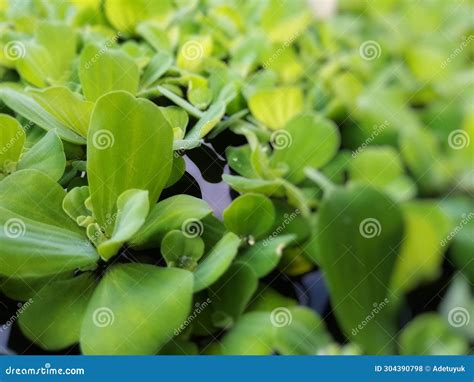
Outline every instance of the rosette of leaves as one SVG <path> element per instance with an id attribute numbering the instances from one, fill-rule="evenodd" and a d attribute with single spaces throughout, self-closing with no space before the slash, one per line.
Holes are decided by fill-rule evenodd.
<path id="1" fill-rule="evenodd" d="M 21 317 L 20 326 L 26 335 L 46 349 L 59 349 L 80 341 L 82 351 L 87 354 L 153 354 L 173 336 L 174 328 L 187 317 L 196 283 L 190 270 L 174 268 L 163 268 L 145 264 L 113 264 L 112 258 L 117 255 L 125 243 L 143 246 L 147 244 L 149 234 L 154 238 L 190 218 L 200 219 L 211 212 L 204 202 L 182 194 L 154 205 L 170 176 L 173 161 L 172 146 L 172 129 L 160 109 L 150 101 L 137 99 L 126 91 L 110 92 L 98 100 L 91 117 L 87 162 L 88 186 L 72 188 L 67 194 L 52 178 L 35 169 L 19 170 L 2 181 L 2 249 L 0 255 L 5 264 L 1 273 L 9 278 L 4 281 L 3 289 L 24 298 L 32 292 L 36 303 Z M 219 251 L 235 257 L 239 243 L 239 239 L 227 234 L 218 243 Z M 210 281 L 208 271 L 197 268 L 196 275 L 205 288 Z M 117 106 L 123 111 L 115 119 L 110 118 Z M 122 333 L 131 326 L 130 338 L 125 340 Z M 108 264 L 104 273 L 100 271 L 101 263 Z M 30 289 L 32 284 L 37 294 Z"/>

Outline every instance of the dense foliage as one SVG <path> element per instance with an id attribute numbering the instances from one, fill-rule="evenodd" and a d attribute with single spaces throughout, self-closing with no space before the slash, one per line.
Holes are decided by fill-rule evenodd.
<path id="1" fill-rule="evenodd" d="M 474 342 L 474 97 L 472 1 L 340 0 L 338 9 L 298 0 L 227 1 L 223 0 L 57 0 L 0 1 L 0 287 L 3 297 L 25 304 L 15 317 L 23 334 L 42 349 L 56 352 L 79 343 L 83 354 L 468 354 Z M 191 155 L 211 145 L 226 158 L 223 180 L 232 190 L 233 200 L 222 212 L 215 206 L 229 195 L 215 193 L 212 201 L 191 190 L 189 166 L 208 167 Z M 326 286 L 330 305 L 316 312 L 287 286 L 316 270 Z M 422 297 L 421 307 L 409 303 L 418 292 Z M 223 160 L 213 149 L 209 163 Z"/>

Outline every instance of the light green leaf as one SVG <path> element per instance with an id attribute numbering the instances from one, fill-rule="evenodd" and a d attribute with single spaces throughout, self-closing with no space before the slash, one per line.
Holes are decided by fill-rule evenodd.
<path id="1" fill-rule="evenodd" d="M 340 136 L 337 127 L 333 122 L 315 114 L 305 113 L 297 116 L 290 120 L 285 126 L 284 130 L 275 132 L 273 136 L 272 143 L 274 150 L 271 163 L 275 164 L 282 163 L 288 166 L 289 171 L 286 176 L 291 182 L 298 183 L 305 179 L 304 168 L 307 166 L 315 168 L 320 168 L 326 164 L 336 155 L 340 142 Z"/>
<path id="2" fill-rule="evenodd" d="M 268 196 L 280 196 L 284 195 L 284 191 L 283 186 L 281 182 L 277 180 L 251 179 L 243 177 L 224 174 L 223 179 L 230 187 L 237 191 L 241 193 L 253 192 L 257 193 L 261 193 Z"/>
<path id="3" fill-rule="evenodd" d="M 66 158 L 63 149 L 63 144 L 61 140 L 54 131 L 50 131 L 20 158 L 17 169 L 19 170 L 26 169 L 32 169 L 37 170 L 47 175 L 55 181 L 60 179 L 63 175 L 66 164 Z"/>
<path id="4" fill-rule="evenodd" d="M 468 344 L 465 338 L 455 332 L 448 324 L 444 322 L 440 316 L 434 313 L 426 313 L 418 316 L 407 325 L 403 330 L 400 336 L 399 342 L 401 355 L 464 355 L 468 350 Z"/>
<path id="5" fill-rule="evenodd" d="M 236 324 L 223 338 L 220 342 L 219 350 L 219 354 L 226 355 L 272 355 L 274 347 L 274 328 L 271 324 L 269 312 L 251 312 L 242 316 Z"/>
<path id="6" fill-rule="evenodd" d="M 469 280 L 464 277 L 463 274 L 459 273 L 454 277 L 448 290 L 444 296 L 439 308 L 441 314 L 447 323 L 452 325 L 454 330 L 471 341 L 474 340 L 474 320 L 471 319 L 474 317 L 474 297 L 470 287 Z"/>
<path id="7" fill-rule="evenodd" d="M 189 121 L 189 117 L 187 112 L 183 109 L 177 106 L 169 106 L 167 107 L 160 107 L 160 109 L 167 120 L 173 129 L 179 129 L 182 131 L 182 135 L 179 139 L 183 138 Z"/>
<path id="8" fill-rule="evenodd" d="M 166 234 L 161 243 L 161 251 L 166 262 L 169 267 L 176 267 L 186 269 L 192 271 L 196 269 L 198 260 L 201 258 L 204 253 L 204 241 L 198 236 L 194 237 L 184 232 L 177 230 L 173 230 Z"/>
<path id="9" fill-rule="evenodd" d="M 129 189 L 121 194 L 117 200 L 117 214 L 115 220 L 114 228 L 110 239 L 103 242 L 98 246 L 98 251 L 102 258 L 108 260 L 117 253 L 121 246 L 135 234 L 144 223 L 149 211 L 148 191 L 133 189 Z"/>
<path id="10" fill-rule="evenodd" d="M 225 113 L 226 107 L 225 103 L 221 101 L 217 101 L 212 105 L 209 108 L 199 120 L 196 124 L 189 132 L 186 136 L 186 140 L 196 140 L 205 137 L 221 120 Z"/>
<path id="11" fill-rule="evenodd" d="M 61 206 L 65 193 L 61 187 L 47 176 L 35 170 L 23 170 L 15 173 L 3 180 L 0 190 L 0 224 L 3 228 L 0 232 L 0 253 L 1 273 L 10 276 L 15 275 L 19 277 L 40 276 L 77 269 L 89 269 L 94 268 L 98 257 L 93 247 L 85 237 L 82 231 L 63 211 Z"/>
<path id="12" fill-rule="evenodd" d="M 90 195 L 88 186 L 84 186 L 80 187 L 76 187 L 69 191 L 63 200 L 62 207 L 66 214 L 74 221 L 81 226 L 82 224 L 87 218 L 91 216 L 91 211 L 86 208 L 86 202 Z"/>
<path id="13" fill-rule="evenodd" d="M 250 266 L 255 272 L 259 278 L 266 276 L 269 273 L 277 266 L 282 256 L 284 248 L 295 239 L 297 235 L 280 235 L 275 237 L 272 235 L 265 239 L 256 243 L 244 251 L 241 256 L 238 257 L 239 262 L 242 262 Z"/>
<path id="14" fill-rule="evenodd" d="M 14 171 L 25 141 L 25 132 L 18 121 L 14 118 L 5 114 L 0 114 L 0 173 L 2 172 L 5 174 L 9 172 L 8 169 Z"/>
<path id="15" fill-rule="evenodd" d="M 60 138 L 66 141 L 78 144 L 85 144 L 85 139 L 65 125 L 48 112 L 28 93 L 10 88 L 2 88 L 0 91 L 0 97 L 7 106 L 23 117 L 33 122 L 40 127 L 48 131 L 54 129 Z"/>
<path id="16" fill-rule="evenodd" d="M 288 308 L 276 308 L 272 311 L 271 318 L 271 322 L 275 327 L 275 341 L 274 348 L 279 354 L 288 355 L 314 355 L 332 342 L 330 336 L 327 334 L 324 322 L 315 312 L 306 307 L 297 307 Z"/>
<path id="17" fill-rule="evenodd" d="M 184 195 L 176 195 L 159 202 L 152 209 L 145 223 L 137 234 L 133 238 L 130 243 L 131 247 L 143 248 L 147 248 L 160 245 L 162 239 L 167 232 L 177 229 L 181 229 L 186 222 L 198 222 L 203 218 L 212 212 L 208 204 L 204 201 L 195 197 L 183 194 Z"/>
<path id="18" fill-rule="evenodd" d="M 30 91 L 30 94 L 43 109 L 61 123 L 81 136 L 86 138 L 89 125 L 91 113 L 94 105 L 92 102 L 83 100 L 79 94 L 73 92 L 69 89 L 65 87 L 51 87 L 46 89 L 34 91 Z"/>
<path id="19" fill-rule="evenodd" d="M 39 291 L 19 316 L 19 324 L 22 331 L 28 338 L 47 350 L 59 350 L 67 347 L 79 342 L 82 320 L 91 296 L 95 288 L 96 282 L 91 273 L 85 273 L 77 277 L 67 280 L 61 280 L 52 282 L 48 284 Z"/>
<path id="20" fill-rule="evenodd" d="M 295 115 L 302 111 L 303 105 L 303 97 L 302 90 L 297 87 L 281 87 L 268 90 L 259 90 L 249 98 L 249 107 L 253 116 L 267 127 L 273 130 L 280 129 Z"/>
<path id="21" fill-rule="evenodd" d="M 380 188 L 385 191 L 396 200 L 405 200 L 414 196 L 416 192 L 416 188 L 413 181 L 408 177 L 403 175 L 403 166 L 396 150 L 388 146 L 376 146 L 368 148 L 354 156 L 352 160 L 349 164 L 348 171 L 351 181 L 359 181 Z"/>
<path id="22" fill-rule="evenodd" d="M 237 254 L 238 248 L 240 244 L 240 240 L 239 237 L 232 233 L 227 233 L 214 247 L 211 251 L 198 266 L 194 274 L 194 292 L 197 292 L 206 288 L 216 282 L 226 271 Z"/>
<path id="23" fill-rule="evenodd" d="M 80 58 L 79 76 L 84 94 L 87 100 L 94 101 L 106 93 L 116 90 L 124 90 L 134 94 L 138 92 L 139 78 L 139 68 L 133 59 L 128 55 L 122 51 L 110 49 L 105 49 L 92 44 L 86 46 L 81 53 Z M 118 105 L 115 113 L 121 109 Z"/>
<path id="24" fill-rule="evenodd" d="M 249 145 L 245 145 L 243 146 L 235 147 L 229 146 L 226 150 L 226 155 L 227 161 L 231 169 L 244 177 L 249 178 L 256 178 L 257 176 L 252 168 L 252 164 L 250 159 L 251 155 L 251 149 Z"/>
<path id="25" fill-rule="evenodd" d="M 273 225 L 275 218 L 275 209 L 271 200 L 265 196 L 260 194 L 249 193 L 238 197 L 225 209 L 223 213 L 224 223 L 226 228 L 242 237 L 251 236 L 255 238 L 260 238 L 268 232 Z"/>
<path id="26" fill-rule="evenodd" d="M 113 215 L 115 211 L 115 204 L 120 194 L 131 188 L 146 190 L 149 192 L 149 200 L 151 205 L 155 204 L 169 177 L 173 160 L 172 147 L 172 129 L 157 106 L 148 100 L 138 99 L 126 92 L 118 91 L 109 93 L 98 100 L 92 115 L 87 148 L 87 170 L 92 204 L 97 222 L 106 229 L 106 233 L 110 236 L 112 232 L 112 226 L 106 224 L 107 215 Z"/>
<path id="27" fill-rule="evenodd" d="M 136 32 L 158 52 L 164 52 L 162 51 L 170 52 L 172 49 L 172 43 L 170 38 L 166 31 L 162 27 L 159 22 L 154 21 L 145 21 L 138 24 L 136 28 Z"/>
<path id="28" fill-rule="evenodd" d="M 175 268 L 161 268 L 144 264 L 125 264 L 111 267 L 105 275 L 96 289 L 91 299 L 84 317 L 81 333 L 81 349 L 84 354 L 107 355 L 118 354 L 141 355 L 153 355 L 172 338 L 174 332 L 186 318 L 190 309 L 192 300 L 193 277 L 190 272 Z"/>
<path id="29" fill-rule="evenodd" d="M 166 73 L 166 72 L 171 66 L 173 62 L 173 57 L 168 53 L 163 51 L 156 54 L 151 60 L 140 79 L 140 86 L 143 90 L 149 87 L 156 81 Z"/>
<path id="30" fill-rule="evenodd" d="M 75 57 L 77 40 L 75 30 L 64 23 L 51 21 L 41 21 L 37 26 L 34 40 L 26 42 L 24 45 L 25 54 L 17 60 L 16 67 L 21 76 L 30 83 L 38 87 L 43 87 L 48 85 L 61 84 L 65 83 L 69 80 L 72 70 L 72 62 Z"/>
<path id="31" fill-rule="evenodd" d="M 164 26 L 172 13 L 173 8 L 170 0 L 151 1 L 143 0 L 107 0 L 105 3 L 105 13 L 110 23 L 118 30 L 130 34 L 134 34 L 136 26 L 141 22 L 147 20 L 153 20 L 158 21 Z"/>
<path id="32" fill-rule="evenodd" d="M 440 275 L 444 249 L 442 245 L 443 240 L 447 237 L 451 228 L 451 221 L 442 211 L 435 201 L 425 200 L 405 203 L 402 207 L 405 223 L 405 237 L 400 250 L 400 255 L 397 261 L 396 268 L 392 280 L 392 287 L 399 293 L 407 292 L 415 287 L 421 282 L 433 281 Z"/>

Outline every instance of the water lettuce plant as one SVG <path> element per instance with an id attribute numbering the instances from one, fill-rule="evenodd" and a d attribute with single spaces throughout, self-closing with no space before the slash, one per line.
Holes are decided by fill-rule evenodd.
<path id="1" fill-rule="evenodd" d="M 0 336 L 10 336 L 9 345 L 14 351 L 27 352 L 19 343 L 26 340 L 35 352 L 80 352 L 84 354 L 471 354 L 474 337 L 474 178 L 474 107 L 470 43 L 472 39 L 472 5 L 461 1 L 455 9 L 442 0 L 427 6 L 422 2 L 379 0 L 376 8 L 367 1 L 340 1 L 337 11 L 322 8 L 319 2 L 267 0 L 235 4 L 224 0 L 178 0 L 0 1 L 0 301 L 14 317 L 1 327 Z"/>

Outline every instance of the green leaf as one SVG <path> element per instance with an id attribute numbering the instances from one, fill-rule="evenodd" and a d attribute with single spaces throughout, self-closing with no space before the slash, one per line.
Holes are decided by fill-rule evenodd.
<path id="1" fill-rule="evenodd" d="M 86 137 L 89 126 L 90 118 L 94 105 L 92 102 L 83 100 L 79 94 L 73 92 L 69 89 L 65 87 L 51 87 L 46 89 L 41 90 L 29 91 L 32 96 L 41 107 L 58 121 L 82 137 Z"/>
<path id="2" fill-rule="evenodd" d="M 158 52 L 164 52 L 162 51 L 171 52 L 172 50 L 172 43 L 170 40 L 169 34 L 162 27 L 159 22 L 151 20 L 149 21 L 145 21 L 138 24 L 136 28 L 136 32 Z"/>
<path id="3" fill-rule="evenodd" d="M 130 34 L 135 34 L 135 29 L 139 22 L 146 20 L 155 20 L 161 22 L 163 25 L 171 15 L 173 8 L 170 0 L 156 1 L 150 2 L 146 0 L 107 0 L 105 3 L 105 13 L 108 19 L 115 29 Z"/>
<path id="4" fill-rule="evenodd" d="M 284 308 L 280 307 L 273 310 L 270 318 L 272 323 L 275 327 L 275 341 L 274 348 L 279 354 L 288 355 L 315 355 L 332 342 L 330 336 L 327 334 L 324 322 L 315 312 L 306 307 L 298 307 Z"/>
<path id="5" fill-rule="evenodd" d="M 0 225 L 4 227 L 0 231 L 0 260 L 2 264 L 1 273 L 8 276 L 26 277 L 41 276 L 77 269 L 89 269 L 94 268 L 98 257 L 93 247 L 86 239 L 82 231 L 63 211 L 61 206 L 65 193 L 61 187 L 47 176 L 35 170 L 23 170 L 15 173 L 3 180 L 0 190 Z"/>
<path id="6" fill-rule="evenodd" d="M 426 313 L 418 316 L 407 325 L 403 330 L 399 339 L 401 355 L 462 355 L 467 353 L 468 349 L 468 345 L 467 341 L 444 322 L 440 316 L 434 313 Z"/>
<path id="7" fill-rule="evenodd" d="M 138 90 L 139 80 L 139 68 L 133 59 L 125 53 L 119 50 L 105 49 L 92 44 L 86 46 L 81 53 L 80 58 L 79 76 L 84 94 L 87 100 L 95 101 L 103 95 L 111 91 L 118 90 L 124 90 L 136 95 Z M 120 110 L 120 106 L 117 106 L 115 113 Z"/>
<path id="8" fill-rule="evenodd" d="M 83 225 L 82 223 L 87 220 L 87 218 L 91 216 L 91 211 L 86 208 L 86 202 L 90 195 L 88 186 L 84 186 L 80 187 L 76 187 L 69 191 L 63 200 L 62 207 L 66 214 L 74 221 L 79 225 Z"/>
<path id="9" fill-rule="evenodd" d="M 110 268 L 96 289 L 91 299 L 84 317 L 81 333 L 81 349 L 84 354 L 107 355 L 117 354 L 150 355 L 154 354 L 173 337 L 175 329 L 186 319 L 190 309 L 192 300 L 193 278 L 191 273 L 182 269 L 170 268 L 161 268 L 144 264 L 122 264 Z"/>
<path id="10" fill-rule="evenodd" d="M 159 202 L 152 209 L 140 231 L 131 239 L 130 246 L 138 248 L 147 248 L 160 245 L 161 241 L 166 233 L 172 230 L 181 229 L 186 222 L 198 222 L 203 218 L 212 212 L 208 204 L 204 201 L 195 197 L 183 194 L 184 195 L 176 195 Z"/>
<path id="11" fill-rule="evenodd" d="M 228 233 L 222 237 L 222 238 L 206 256 L 202 262 L 200 262 L 194 274 L 195 281 L 194 282 L 194 292 L 201 291 L 214 283 L 224 274 L 231 264 L 237 253 L 240 242 L 239 237 L 232 233 Z"/>
<path id="12" fill-rule="evenodd" d="M 24 44 L 25 54 L 19 58 L 16 64 L 16 68 L 22 77 L 29 82 L 38 87 L 42 87 L 54 84 L 62 84 L 67 82 L 71 76 L 73 59 L 75 58 L 77 40 L 75 30 L 64 23 L 51 21 L 43 21 L 38 23 L 36 28 L 35 39 Z"/>
<path id="13" fill-rule="evenodd" d="M 243 177 L 224 174 L 222 178 L 232 188 L 237 191 L 241 193 L 253 192 L 257 193 L 261 193 L 268 196 L 283 196 L 283 186 L 281 182 L 277 180 L 251 179 Z"/>
<path id="14" fill-rule="evenodd" d="M 273 289 L 269 286 L 261 283 L 258 288 L 257 292 L 256 292 L 251 304 L 246 311 L 265 311 L 270 312 L 275 309 L 279 307 L 285 307 L 287 308 L 298 305 L 297 301 L 288 297 L 284 296 Z"/>
<path id="15" fill-rule="evenodd" d="M 91 274 L 86 273 L 68 280 L 61 280 L 50 283 L 41 289 L 34 297 L 31 304 L 24 308 L 23 312 L 19 316 L 19 324 L 22 331 L 30 340 L 40 345 L 43 349 L 51 351 L 65 348 L 79 342 L 82 322 L 89 300 L 94 290 L 96 283 Z"/>
<path id="16" fill-rule="evenodd" d="M 176 267 L 194 271 L 197 266 L 197 263 L 204 253 L 204 241 L 199 237 L 191 236 L 184 232 L 177 230 L 173 230 L 166 234 L 161 243 L 161 251 L 164 258 L 169 267 Z"/>
<path id="17" fill-rule="evenodd" d="M 284 130 L 276 131 L 272 136 L 272 144 L 274 148 L 272 159 L 273 164 L 283 163 L 288 166 L 289 172 L 286 176 L 292 183 L 298 183 L 305 179 L 304 168 L 306 167 L 321 168 L 326 164 L 336 155 L 340 142 L 340 136 L 336 125 L 331 121 L 314 114 L 309 113 L 305 113 L 297 116 L 292 119 L 285 125 Z M 307 139 L 309 134 L 312 139 Z"/>
<path id="18" fill-rule="evenodd" d="M 186 136 L 186 140 L 196 140 L 205 137 L 220 121 L 224 115 L 226 109 L 226 105 L 223 101 L 218 101 L 209 107 L 209 108 L 203 115 L 196 124 L 189 132 Z"/>
<path id="19" fill-rule="evenodd" d="M 189 116 L 185 110 L 177 106 L 169 106 L 167 107 L 161 107 L 160 109 L 167 120 L 174 130 L 178 129 L 182 131 L 182 136 L 175 139 L 182 139 L 186 130 L 189 120 Z"/>
<path id="20" fill-rule="evenodd" d="M 172 129 L 157 106 L 148 100 L 137 99 L 127 92 L 119 91 L 109 93 L 98 100 L 92 115 L 87 148 L 87 169 L 91 199 L 95 216 L 99 225 L 106 227 L 106 232 L 109 236 L 112 232 L 112 226 L 106 224 L 107 216 L 114 214 L 116 201 L 120 194 L 129 189 L 140 189 L 149 191 L 149 199 L 151 206 L 156 202 L 169 177 L 173 160 L 172 151 Z"/>
<path id="21" fill-rule="evenodd" d="M 249 145 L 245 145 L 243 146 L 235 147 L 229 146 L 226 150 L 226 156 L 229 167 L 233 170 L 240 175 L 247 178 L 255 178 L 257 177 L 253 169 L 252 164 L 250 159 L 251 155 L 251 149 Z"/>
<path id="22" fill-rule="evenodd" d="M 215 326 L 225 328 L 232 326 L 244 311 L 247 305 L 257 289 L 258 284 L 258 280 L 257 276 L 251 267 L 245 263 L 236 262 L 225 273 L 210 289 L 210 294 L 212 297 L 212 302 L 213 312 L 212 319 Z"/>
<path id="23" fill-rule="evenodd" d="M 54 131 L 50 131 L 35 144 L 32 148 L 22 155 L 17 167 L 18 170 L 27 169 L 32 169 L 37 170 L 47 175 L 55 181 L 60 179 L 63 175 L 66 164 L 66 158 L 63 149 L 63 144 L 61 140 Z"/>
<path id="24" fill-rule="evenodd" d="M 448 236 L 451 225 L 450 219 L 443 213 L 438 205 L 435 201 L 423 200 L 425 201 L 415 201 L 404 204 L 402 207 L 405 223 L 405 237 L 400 250 L 400 255 L 398 259 L 392 281 L 392 287 L 399 293 L 407 292 L 417 286 L 419 283 L 433 281 L 440 275 L 443 258 L 443 252 L 442 241 Z"/>
<path id="25" fill-rule="evenodd" d="M 261 24 L 269 39 L 273 42 L 278 41 L 287 44 L 303 33 L 312 18 L 306 3 L 302 0 L 294 0 L 290 2 L 281 2 L 277 0 L 272 0 L 267 3 L 267 5 L 261 17 Z"/>
<path id="26" fill-rule="evenodd" d="M 302 111 L 303 105 L 303 97 L 302 90 L 297 87 L 281 87 L 268 90 L 259 90 L 249 98 L 249 108 L 253 116 L 267 127 L 273 130 L 280 129 L 295 115 Z"/>
<path id="27" fill-rule="evenodd" d="M 175 151 L 174 155 L 172 168 L 171 173 L 166 183 L 165 188 L 167 188 L 172 186 L 182 178 L 185 172 L 186 168 L 186 163 L 182 156 L 176 156 L 176 152 Z"/>
<path id="28" fill-rule="evenodd" d="M 0 114 L 0 172 L 7 173 L 9 168 L 13 165 L 12 171 L 14 169 L 22 151 L 25 140 L 25 132 L 18 121 L 14 118 L 5 114 Z"/>
<path id="29" fill-rule="evenodd" d="M 339 323 L 347 336 L 354 342 L 358 344 L 368 353 L 390 353 L 393 346 L 391 342 L 394 331 L 394 322 L 386 305 L 390 303 L 388 287 L 385 283 L 392 277 L 397 258 L 399 246 L 403 238 L 403 222 L 400 208 L 384 194 L 370 187 L 360 185 L 345 189 L 334 189 L 324 200 L 319 210 L 316 234 L 320 251 L 319 261 L 324 273 L 329 289 L 334 311 Z M 363 322 L 368 322 L 363 328 L 358 327 Z M 367 316 L 372 318 L 366 321 Z"/>
<path id="30" fill-rule="evenodd" d="M 226 228 L 242 237 L 251 236 L 255 238 L 260 238 L 267 233 L 274 223 L 275 217 L 275 209 L 271 200 L 264 195 L 249 193 L 238 197 L 225 209 L 223 213 L 224 223 Z"/>
<path id="31" fill-rule="evenodd" d="M 70 130 L 70 128 L 58 120 L 51 114 L 44 109 L 33 97 L 33 96 L 25 92 L 16 90 L 9 88 L 2 88 L 0 91 L 0 97 L 7 106 L 19 114 L 47 131 L 54 129 L 60 138 L 66 141 L 78 144 L 85 144 L 85 139 L 78 134 Z"/>
<path id="32" fill-rule="evenodd" d="M 101 243 L 98 247 L 98 251 L 102 258 L 107 260 L 116 255 L 121 246 L 133 236 L 140 228 L 144 223 L 149 211 L 148 191 L 133 189 L 129 189 L 121 194 L 117 200 L 117 213 L 111 238 Z"/>
<path id="33" fill-rule="evenodd" d="M 252 268 L 259 278 L 266 276 L 269 273 L 277 266 L 282 256 L 284 248 L 295 239 L 297 235 L 284 235 L 276 236 L 272 235 L 265 239 L 258 242 L 244 251 L 241 256 L 238 257 L 239 262 L 242 262 L 248 265 Z"/>
<path id="34" fill-rule="evenodd" d="M 173 62 L 173 57 L 169 53 L 165 52 L 159 52 L 153 57 L 148 65 L 145 70 L 140 80 L 140 88 L 145 89 L 149 87 L 156 81 L 166 73 L 171 66 Z"/>
<path id="35" fill-rule="evenodd" d="M 274 329 L 270 323 L 270 312 L 251 312 L 242 316 L 236 324 L 223 338 L 220 342 L 219 350 L 222 355 L 272 355 L 274 346 Z"/>
<path id="36" fill-rule="evenodd" d="M 370 147 L 361 152 L 356 155 L 353 154 L 353 159 L 349 164 L 348 171 L 351 181 L 356 181 L 365 183 L 380 188 L 397 200 L 404 200 L 414 196 L 416 192 L 415 186 L 411 179 L 403 175 L 403 166 L 396 150 L 391 147 L 388 146 L 384 147 Z"/>
<path id="37" fill-rule="evenodd" d="M 464 277 L 463 274 L 460 273 L 455 275 L 448 290 L 444 296 L 439 308 L 441 314 L 447 323 L 451 325 L 455 331 L 471 341 L 474 339 L 474 322 L 471 317 L 474 317 L 474 296 L 471 291 L 469 280 Z"/>

